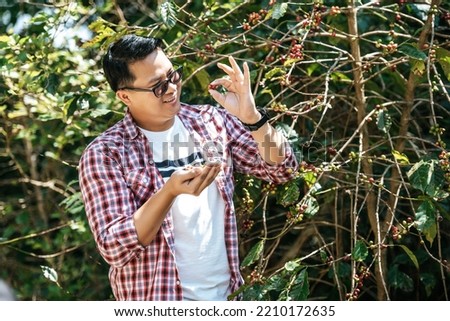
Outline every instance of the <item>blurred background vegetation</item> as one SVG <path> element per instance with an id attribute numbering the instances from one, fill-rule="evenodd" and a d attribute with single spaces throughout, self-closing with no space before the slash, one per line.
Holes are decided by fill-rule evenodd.
<path id="1" fill-rule="evenodd" d="M 449 300 L 450 216 L 449 186 L 450 178 L 450 89 L 450 3 L 440 0 L 407 1 L 329 0 L 294 1 L 138 0 L 80 0 L 42 1 L 0 0 L 0 276 L 12 286 L 20 300 L 113 300 L 107 276 L 108 267 L 98 254 L 87 223 L 77 181 L 77 164 L 82 151 L 92 139 L 123 116 L 124 108 L 107 86 L 101 70 L 101 58 L 108 44 L 124 34 L 132 33 L 163 38 L 167 52 L 175 63 L 184 65 L 182 101 L 189 103 L 213 103 L 207 92 L 208 83 L 222 75 L 216 64 L 231 54 L 241 62 L 249 61 L 257 104 L 268 108 L 274 125 L 289 137 L 301 165 L 295 180 L 282 186 L 272 186 L 246 176 L 237 176 L 235 201 L 239 223 L 242 269 L 247 282 L 240 290 L 246 300 Z"/>

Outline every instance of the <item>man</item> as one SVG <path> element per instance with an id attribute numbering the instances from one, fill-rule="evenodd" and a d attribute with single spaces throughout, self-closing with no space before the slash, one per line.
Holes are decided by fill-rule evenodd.
<path id="1" fill-rule="evenodd" d="M 162 49 L 160 39 L 128 35 L 110 46 L 103 60 L 105 76 L 116 96 L 128 107 L 125 117 L 92 142 L 83 153 L 79 167 L 80 185 L 90 226 L 101 254 L 111 267 L 109 276 L 114 296 L 119 300 L 224 300 L 243 283 L 239 270 L 237 227 L 233 203 L 233 170 L 254 175 L 259 178 L 276 183 L 284 182 L 291 178 L 297 164 L 291 149 L 282 136 L 267 122 L 267 118 L 257 110 L 251 91 L 249 69 L 245 63 L 243 74 L 233 57 L 229 59 L 230 65 L 217 64 L 229 77 L 212 81 L 209 91 L 213 98 L 226 109 L 180 103 L 182 67 L 173 65 Z M 213 88 L 220 85 L 227 89 L 227 93 L 220 93 Z"/>

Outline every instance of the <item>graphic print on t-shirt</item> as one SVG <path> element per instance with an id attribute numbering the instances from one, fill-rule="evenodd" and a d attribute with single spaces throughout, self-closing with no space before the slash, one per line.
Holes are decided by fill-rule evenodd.
<path id="1" fill-rule="evenodd" d="M 160 162 L 155 162 L 155 166 L 157 167 L 161 174 L 165 182 L 177 169 L 183 168 L 189 165 L 192 166 L 198 166 L 204 163 L 201 152 L 195 152 L 186 157 L 174 160 L 167 159 Z"/>

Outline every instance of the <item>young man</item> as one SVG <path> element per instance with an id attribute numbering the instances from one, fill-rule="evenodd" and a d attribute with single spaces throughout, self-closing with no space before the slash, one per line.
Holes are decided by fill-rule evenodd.
<path id="1" fill-rule="evenodd" d="M 117 300 L 224 300 L 243 283 L 239 270 L 238 239 L 233 201 L 233 171 L 251 174 L 259 178 L 276 183 L 285 182 L 291 178 L 297 164 L 291 149 L 282 136 L 267 121 L 267 116 L 257 110 L 251 91 L 249 69 L 244 63 L 243 73 L 233 58 L 229 58 L 230 65 L 217 64 L 229 77 L 213 81 L 209 91 L 213 98 L 226 109 L 180 103 L 182 67 L 173 65 L 161 48 L 161 40 L 128 35 L 112 44 L 104 57 L 103 66 L 106 78 L 115 94 L 128 107 L 125 117 L 92 142 L 83 153 L 79 167 L 80 185 L 90 226 L 101 254 L 111 267 L 109 276 L 113 292 Z M 211 88 L 220 85 L 228 91 L 224 95 Z"/>

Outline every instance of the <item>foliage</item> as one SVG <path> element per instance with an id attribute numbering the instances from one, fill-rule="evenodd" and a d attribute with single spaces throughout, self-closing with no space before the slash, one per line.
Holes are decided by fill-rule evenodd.
<path id="1" fill-rule="evenodd" d="M 288 137 L 301 164 L 296 179 L 282 186 L 274 186 L 247 176 L 237 176 L 235 199 L 241 236 L 242 269 L 247 282 L 238 292 L 245 300 L 386 300 L 448 300 L 450 247 L 449 226 L 450 141 L 445 129 L 450 127 L 450 92 L 449 5 L 439 0 L 427 4 L 410 1 L 353 1 L 327 0 L 311 2 L 289 1 L 188 1 L 182 0 L 146 1 L 77 1 L 66 5 L 10 4 L 1 23 L 0 50 L 1 72 L 0 87 L 1 139 L 0 259 L 4 268 L 0 275 L 12 284 L 21 299 L 49 300 L 64 299 L 111 299 L 106 265 L 98 255 L 87 224 L 78 188 L 76 167 L 81 152 L 93 138 L 121 117 L 123 109 L 107 86 L 100 70 L 102 54 L 109 43 L 126 33 L 161 37 L 172 60 L 185 67 L 182 100 L 189 103 L 213 103 L 206 89 L 212 80 L 224 75 L 215 65 L 231 54 L 240 62 L 249 61 L 256 102 L 270 110 L 273 124 Z M 27 17 L 31 19 L 18 30 L 20 20 Z"/>

